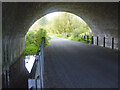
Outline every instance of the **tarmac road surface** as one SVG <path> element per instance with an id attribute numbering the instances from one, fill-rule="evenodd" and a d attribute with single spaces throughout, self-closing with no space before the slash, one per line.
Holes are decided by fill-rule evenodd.
<path id="1" fill-rule="evenodd" d="M 61 38 L 55 37 L 51 37 L 50 44 L 49 46 L 45 47 L 45 52 L 44 75 L 44 87 L 47 88 L 117 88 L 118 86 L 118 56 L 116 52 L 110 49 L 105 48 L 93 45 L 86 44 L 79 42 L 69 40 Z"/>

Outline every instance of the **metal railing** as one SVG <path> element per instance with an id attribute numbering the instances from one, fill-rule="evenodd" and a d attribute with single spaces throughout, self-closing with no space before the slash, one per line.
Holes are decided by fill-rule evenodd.
<path id="1" fill-rule="evenodd" d="M 88 35 L 86 36 L 82 36 L 81 38 L 85 41 L 90 44 L 93 44 L 94 42 L 94 36 L 90 36 Z"/>
<path id="2" fill-rule="evenodd" d="M 35 67 L 34 72 L 33 74 L 32 72 L 32 76 L 31 79 L 28 79 L 28 88 L 31 90 L 32 89 L 36 89 L 37 90 L 41 88 L 41 89 L 44 88 L 43 80 L 44 66 L 44 44 L 45 38 L 43 37 L 41 42 L 39 50 L 37 56 L 36 54 L 35 64 L 34 69 Z"/>

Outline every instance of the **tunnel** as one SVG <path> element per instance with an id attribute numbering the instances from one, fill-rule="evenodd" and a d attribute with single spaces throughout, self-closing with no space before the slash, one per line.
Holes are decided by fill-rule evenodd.
<path id="1" fill-rule="evenodd" d="M 99 45 L 97 46 L 103 47 L 104 45 L 104 38 L 105 40 L 105 48 L 113 49 L 115 50 L 119 50 L 118 46 L 119 38 L 120 38 L 118 34 L 118 6 L 119 6 L 117 2 L 78 2 L 71 2 L 73 3 L 67 2 L 18 2 L 20 3 L 16 2 L 3 2 L 2 5 L 2 38 L 0 38 L 2 41 L 2 56 L 0 56 L 2 58 L 0 62 L 2 62 L 1 67 L 2 65 L 2 73 L 6 73 L 6 71 L 9 71 L 9 67 L 12 65 L 20 58 L 24 51 L 25 47 L 25 36 L 28 30 L 33 23 L 37 20 L 45 15 L 53 12 L 60 11 L 69 12 L 74 14 L 80 17 L 88 24 L 91 29 L 93 33 L 94 39 L 94 45 Z"/>

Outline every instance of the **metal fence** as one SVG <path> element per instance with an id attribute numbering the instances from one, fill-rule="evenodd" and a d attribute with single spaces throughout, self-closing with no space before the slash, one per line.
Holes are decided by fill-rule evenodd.
<path id="1" fill-rule="evenodd" d="M 35 89 L 37 90 L 41 88 L 41 89 L 44 88 L 43 79 L 44 65 L 44 43 L 45 39 L 43 37 L 42 39 L 38 53 L 36 56 L 35 63 L 34 62 L 35 66 L 34 67 L 34 71 L 32 71 L 32 75 L 30 79 L 28 79 L 28 87 L 30 90 Z"/>

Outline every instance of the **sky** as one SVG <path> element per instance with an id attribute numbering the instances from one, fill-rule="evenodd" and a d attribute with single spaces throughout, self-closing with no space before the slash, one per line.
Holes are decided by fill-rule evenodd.
<path id="1" fill-rule="evenodd" d="M 63 12 L 52 12 L 54 13 L 50 13 L 46 15 L 47 19 L 50 20 L 56 16 L 57 16 L 61 13 L 65 13 Z M 78 17 L 78 19 L 79 19 L 83 21 L 84 21 L 84 20 L 76 15 L 74 14 L 77 18 Z M 71 14 L 72 14 L 72 13 L 71 12 Z"/>
<path id="2" fill-rule="evenodd" d="M 54 12 L 52 13 L 46 15 L 46 16 L 48 20 L 50 20 L 54 18 L 54 17 L 59 15 L 61 12 Z"/>

